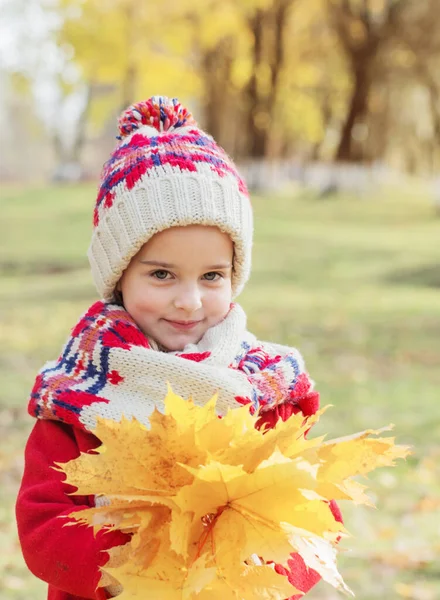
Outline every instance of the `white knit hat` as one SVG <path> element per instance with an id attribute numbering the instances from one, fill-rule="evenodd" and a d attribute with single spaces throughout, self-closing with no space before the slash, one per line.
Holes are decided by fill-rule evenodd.
<path id="1" fill-rule="evenodd" d="M 120 142 L 104 166 L 94 214 L 94 229 L 88 255 L 95 284 L 100 295 L 106 301 L 113 301 L 115 287 L 131 259 L 153 235 L 170 227 L 197 224 L 215 226 L 230 236 L 234 244 L 234 260 L 232 280 L 232 290 L 234 298 L 241 292 L 250 274 L 253 221 L 248 191 L 233 162 L 208 134 L 199 129 L 191 114 L 175 99 L 155 96 L 126 110 L 119 119 Z"/>

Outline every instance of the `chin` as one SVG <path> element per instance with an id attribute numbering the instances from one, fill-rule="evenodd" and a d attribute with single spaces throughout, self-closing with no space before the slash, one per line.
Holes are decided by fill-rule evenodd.
<path id="1" fill-rule="evenodd" d="M 173 352 L 183 351 L 185 347 L 189 344 L 197 344 L 200 340 L 202 336 L 198 336 L 190 337 L 189 336 L 183 339 L 182 338 L 178 339 L 166 339 L 162 341 L 160 339 L 159 343 L 162 347 L 166 348 L 168 351 Z"/>

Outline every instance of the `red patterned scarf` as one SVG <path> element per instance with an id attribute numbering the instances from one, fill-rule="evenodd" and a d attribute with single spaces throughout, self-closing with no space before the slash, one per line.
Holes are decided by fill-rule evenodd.
<path id="1" fill-rule="evenodd" d="M 29 413 L 37 418 L 58 420 L 93 431 L 97 416 L 119 420 L 123 415 L 128 418 L 134 416 L 145 425 L 155 407 L 161 411 L 169 382 L 175 392 L 183 397 L 192 397 L 196 403 L 203 404 L 217 392 L 219 396 L 217 406 L 220 414 L 239 404 L 249 404 L 251 412 L 259 416 L 261 424 L 270 412 L 277 420 L 287 408 L 288 414 L 301 411 L 306 416 L 315 413 L 319 404 L 319 394 L 313 391 L 313 385 L 304 369 L 302 357 L 295 349 L 259 341 L 246 330 L 246 317 L 239 305 L 234 304 L 225 319 L 218 325 L 208 330 L 197 345 L 188 345 L 182 352 L 162 352 L 142 333 L 128 313 L 119 305 L 96 302 L 83 316 L 73 330 L 58 359 L 45 365 L 36 378 L 29 405 Z"/>

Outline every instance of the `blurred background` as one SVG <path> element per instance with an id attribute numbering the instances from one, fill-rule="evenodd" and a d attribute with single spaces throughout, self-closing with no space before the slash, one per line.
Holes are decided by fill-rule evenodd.
<path id="1" fill-rule="evenodd" d="M 339 569 L 360 600 L 387 599 L 435 600 L 440 597 L 440 119 L 440 0 L 162 0 L 0 0 L 0 216 L 0 488 L 0 598 L 7 600 L 44 600 L 46 586 L 26 571 L 17 541 L 13 508 L 23 466 L 23 448 L 32 423 L 25 409 L 35 374 L 45 361 L 56 357 L 76 318 L 96 299 L 86 259 L 99 171 L 115 143 L 118 115 L 127 105 L 155 94 L 177 96 L 236 161 L 250 186 L 256 221 L 253 276 L 240 300 L 248 314 L 250 328 L 257 336 L 299 347 L 321 394 L 322 404 L 331 404 L 316 432 L 341 435 L 394 423 L 398 442 L 413 444 L 413 455 L 404 463 L 373 475 L 368 483 L 378 510 L 341 506 L 352 538 L 345 542 Z M 334 600 L 340 596 L 322 582 L 310 596 L 311 600 Z"/>

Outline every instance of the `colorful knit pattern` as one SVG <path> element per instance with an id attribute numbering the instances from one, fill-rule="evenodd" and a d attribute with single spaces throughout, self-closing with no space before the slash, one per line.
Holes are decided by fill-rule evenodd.
<path id="1" fill-rule="evenodd" d="M 229 314 L 220 324 L 208 331 L 197 346 L 190 345 L 181 352 L 165 353 L 156 351 L 128 314 L 121 306 L 98 302 L 88 310 L 75 327 L 58 360 L 45 366 L 37 377 L 30 397 L 29 412 L 37 418 L 57 420 L 92 430 L 98 416 L 120 420 L 123 416 L 134 417 L 146 424 L 154 408 L 162 410 L 168 382 L 181 396 L 193 398 L 196 403 L 204 404 L 217 390 L 219 394 L 218 407 L 221 414 L 239 404 L 248 404 L 252 413 L 260 413 L 287 403 L 293 405 L 295 413 L 300 410 L 306 415 L 315 413 L 319 404 L 319 395 L 312 391 L 312 383 L 305 372 L 300 354 L 292 348 L 280 355 L 270 344 L 259 342 L 245 330 L 245 316 L 239 305 L 233 305 Z"/>
<path id="2" fill-rule="evenodd" d="M 195 173 L 204 165 L 220 177 L 230 175 L 236 179 L 239 191 L 244 195 L 248 195 L 246 184 L 240 176 L 231 160 L 220 146 L 208 135 L 199 129 L 191 114 L 175 99 L 171 100 L 157 96 L 149 100 L 136 104 L 128 109 L 120 118 L 119 125 L 122 140 L 132 133 L 131 138 L 118 147 L 104 166 L 94 214 L 94 226 L 98 225 L 100 217 L 100 207 L 108 208 L 112 206 L 115 198 L 114 188 L 123 182 L 128 190 L 132 190 L 142 177 L 157 177 L 160 173 L 167 174 L 167 169 L 171 168 L 182 172 Z M 154 127 L 159 135 L 145 135 L 142 131 L 142 126 Z M 193 127 L 180 133 L 179 128 Z"/>

